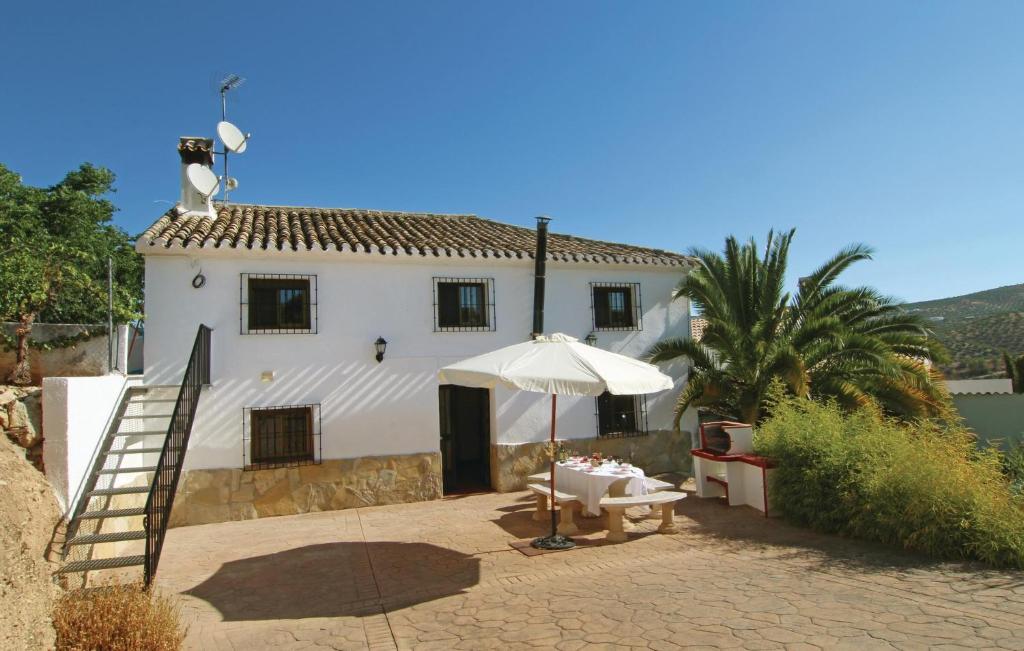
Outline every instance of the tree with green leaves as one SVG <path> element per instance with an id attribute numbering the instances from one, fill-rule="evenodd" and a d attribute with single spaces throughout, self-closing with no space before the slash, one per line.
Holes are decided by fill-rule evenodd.
<path id="1" fill-rule="evenodd" d="M 1014 358 L 1007 351 L 1003 351 L 1003 360 L 1007 375 L 1012 380 L 1013 393 L 1024 393 L 1024 354 Z"/>
<path id="2" fill-rule="evenodd" d="M 701 248 L 692 251 L 697 267 L 678 284 L 674 299 L 688 299 L 708 322 L 700 342 L 687 337 L 666 339 L 652 346 L 646 357 L 655 363 L 687 358 L 691 366 L 688 383 L 676 401 L 676 426 L 687 407 L 703 407 L 720 417 L 755 423 L 767 414 L 772 381 L 781 381 L 791 395 L 834 400 L 848 409 L 875 402 L 891 414 L 909 418 L 949 415 L 949 397 L 934 364 L 945 357 L 923 318 L 903 311 L 894 300 L 866 287 L 849 288 L 835 284 L 841 273 L 857 262 L 870 259 L 872 249 L 858 244 L 843 249 L 801 280 L 795 296 L 784 291 L 789 249 L 795 230 L 781 235 L 770 232 L 763 251 L 751 239 L 746 245 L 729 236 L 722 254 Z"/>
<path id="3" fill-rule="evenodd" d="M 86 163 L 66 175 L 60 183 L 49 187 L 35 187 L 24 184 L 20 176 L 0 164 L 0 269 L 0 320 L 17 322 L 13 342 L 3 333 L 5 346 L 16 351 L 16 364 L 6 380 L 18 385 L 31 382 L 28 352 L 33 325 L 38 322 L 93 324 L 106 322 L 107 313 L 107 281 L 108 259 L 112 261 L 114 285 L 113 308 L 115 322 L 126 322 L 141 314 L 143 261 L 134 249 L 133 238 L 111 222 L 115 207 L 106 197 L 113 191 L 114 174 L 108 170 Z"/>

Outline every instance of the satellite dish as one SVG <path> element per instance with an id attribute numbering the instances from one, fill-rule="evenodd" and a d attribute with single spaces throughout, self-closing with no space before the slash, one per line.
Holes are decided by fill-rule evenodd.
<path id="1" fill-rule="evenodd" d="M 205 198 L 212 196 L 218 191 L 220 183 L 218 178 L 209 168 L 197 163 L 191 163 L 186 169 L 186 175 L 190 183 L 195 190 Z"/>
<path id="2" fill-rule="evenodd" d="M 239 187 L 239 183 L 236 177 L 229 177 L 226 181 L 225 186 L 228 191 L 233 191 Z"/>
<path id="3" fill-rule="evenodd" d="M 217 125 L 216 129 L 219 137 L 227 149 L 234 153 L 240 154 L 246 151 L 248 136 L 242 133 L 236 126 L 229 122 L 225 121 L 221 121 Z"/>

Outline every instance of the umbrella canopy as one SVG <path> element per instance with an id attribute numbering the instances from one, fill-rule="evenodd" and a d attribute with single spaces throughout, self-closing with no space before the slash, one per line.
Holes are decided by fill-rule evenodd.
<path id="1" fill-rule="evenodd" d="M 482 388 L 491 388 L 501 385 L 512 389 L 556 395 L 587 396 L 599 396 L 606 391 L 616 395 L 634 395 L 658 392 L 673 388 L 673 380 L 653 365 L 615 353 L 606 351 L 587 345 L 568 335 L 556 334 L 509 346 L 444 367 L 438 372 L 441 383 Z"/>
<path id="2" fill-rule="evenodd" d="M 558 395 L 583 396 L 599 396 L 606 391 L 618 395 L 648 394 L 673 388 L 673 379 L 652 365 L 618 354 L 587 345 L 568 335 L 557 333 L 548 337 L 540 336 L 533 340 L 492 351 L 442 368 L 437 376 L 442 383 L 481 388 L 492 388 L 499 385 L 518 390 L 550 394 L 552 398 L 550 439 L 549 446 L 551 496 L 555 496 L 555 459 L 556 407 Z M 573 540 L 557 535 L 555 500 L 551 499 L 551 536 L 534 540 L 533 546 L 545 549 L 566 549 L 574 546 Z"/>

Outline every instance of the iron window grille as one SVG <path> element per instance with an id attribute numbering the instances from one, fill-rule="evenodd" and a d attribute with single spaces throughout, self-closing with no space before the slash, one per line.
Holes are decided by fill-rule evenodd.
<path id="1" fill-rule="evenodd" d="M 435 332 L 479 332 L 496 330 L 496 317 L 493 278 L 465 278 L 433 277 L 433 308 Z"/>
<path id="2" fill-rule="evenodd" d="M 318 284 L 316 275 L 289 274 L 264 274 L 242 273 L 240 277 L 240 334 L 316 334 L 318 330 Z"/>
<path id="3" fill-rule="evenodd" d="M 606 392 L 595 399 L 596 405 L 596 416 L 598 427 L 598 436 L 602 438 L 619 438 L 644 436 L 648 434 L 648 425 L 646 395 L 613 395 Z"/>
<path id="4" fill-rule="evenodd" d="M 247 407 L 243 409 L 243 469 L 250 470 L 320 464 L 322 455 L 320 404 L 306 404 L 268 407 Z"/>
<path id="5" fill-rule="evenodd" d="M 642 312 L 640 283 L 631 283 L 591 282 L 590 286 L 593 329 L 597 331 L 642 331 Z"/>

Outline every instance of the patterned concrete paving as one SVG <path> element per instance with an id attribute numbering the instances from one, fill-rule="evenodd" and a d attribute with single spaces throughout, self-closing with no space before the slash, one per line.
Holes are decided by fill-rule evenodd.
<path id="1" fill-rule="evenodd" d="M 528 557 L 508 546 L 511 541 L 541 534 L 544 527 L 530 518 L 531 501 L 525 493 L 480 495 L 439 501 L 180 528 L 169 531 L 158 576 L 159 589 L 179 594 L 183 615 L 190 625 L 189 649 L 429 649 L 626 648 L 863 649 L 986 648 L 1024 649 L 1024 573 L 994 571 L 968 564 L 938 563 L 876 546 L 807 532 L 749 511 L 691 497 L 677 507 L 680 534 L 656 535 L 657 520 L 634 514 L 635 530 L 624 544 L 588 544 L 572 551 Z M 583 520 L 583 541 L 601 539 L 600 521 Z"/>

